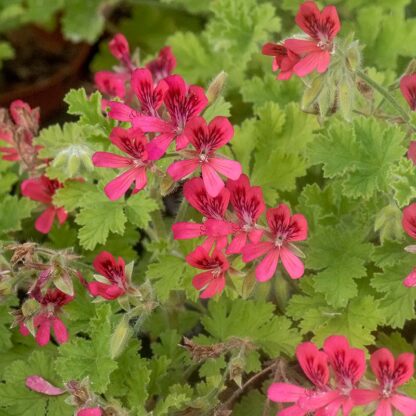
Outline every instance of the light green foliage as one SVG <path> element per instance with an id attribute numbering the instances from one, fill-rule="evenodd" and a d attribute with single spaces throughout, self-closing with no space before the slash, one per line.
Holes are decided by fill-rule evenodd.
<path id="1" fill-rule="evenodd" d="M 224 341 L 234 337 L 247 338 L 261 348 L 272 357 L 281 353 L 292 354 L 295 347 L 299 341 L 299 337 L 295 329 L 291 328 L 291 323 L 287 318 L 275 315 L 273 304 L 264 302 L 257 302 L 250 300 L 238 299 L 231 301 L 223 297 L 218 302 L 210 301 L 208 308 L 208 315 L 202 318 L 202 323 L 209 334 L 219 341 Z"/>
<path id="2" fill-rule="evenodd" d="M 322 163 L 325 177 L 330 178 L 341 178 L 343 192 L 348 196 L 355 197 L 363 197 L 368 199 L 378 191 L 387 192 L 393 179 L 393 169 L 406 152 L 402 143 L 404 135 L 399 128 L 391 127 L 372 118 L 359 118 L 354 120 L 353 125 L 343 122 L 333 122 L 325 132 L 317 138 L 311 147 L 310 152 L 311 162 L 315 164 Z"/>
<path id="3" fill-rule="evenodd" d="M 349 301 L 345 308 L 337 308 L 328 306 L 323 295 L 315 293 L 312 287 L 313 282 L 309 281 L 305 281 L 302 285 L 304 295 L 294 295 L 290 300 L 287 312 L 294 320 L 299 322 L 300 329 L 302 334 L 306 334 L 310 332 L 314 334 L 313 338 L 317 343 L 321 345 L 326 337 L 335 334 L 347 336 L 352 345 L 358 348 L 374 343 L 374 336 L 372 333 L 376 328 L 384 322 L 384 315 L 379 303 L 373 296 L 367 295 L 361 293 L 355 298 Z M 338 290 L 343 290 L 342 286 Z M 311 279 L 307 277 L 304 279 Z"/>
<path id="4" fill-rule="evenodd" d="M 56 178 L 61 181 L 70 178 L 75 178 L 87 174 L 93 170 L 93 167 L 91 159 L 92 155 L 97 148 L 90 141 L 91 136 L 95 134 L 94 130 L 89 126 L 85 126 L 75 123 L 65 123 L 62 129 L 59 125 L 54 125 L 42 130 L 40 134 L 36 139 L 36 143 L 43 147 L 40 152 L 40 157 L 53 159 L 53 161 L 47 169 L 47 175 L 51 178 Z"/>
<path id="5" fill-rule="evenodd" d="M 237 130 L 231 145 L 237 158 L 242 164 L 245 172 L 249 173 L 253 184 L 261 186 L 267 194 L 272 190 L 279 191 L 292 191 L 295 187 L 297 178 L 305 175 L 308 164 L 305 157 L 308 144 L 313 140 L 314 130 L 318 127 L 316 120 L 302 113 L 295 104 L 289 104 L 283 109 L 276 103 L 268 102 L 257 109 L 256 113 L 258 118 L 246 120 Z"/>
<path id="6" fill-rule="evenodd" d="M 172 45 L 175 54 L 178 60 L 178 71 L 191 82 L 205 82 L 215 73 L 224 70 L 230 75 L 230 85 L 237 86 L 242 80 L 247 67 L 254 54 L 258 51 L 258 45 L 265 41 L 271 32 L 276 32 L 280 30 L 280 20 L 275 14 L 274 7 L 269 3 L 257 4 L 255 0 L 219 0 L 212 3 L 211 8 L 212 16 L 203 32 L 198 36 L 190 32 L 186 33 L 179 32 L 168 39 L 168 44 Z"/>
<path id="7" fill-rule="evenodd" d="M 11 232 L 20 230 L 22 226 L 22 220 L 29 217 L 36 204 L 35 202 L 30 200 L 27 198 L 19 198 L 14 195 L 8 195 L 1 198 L 0 201 L 0 235 L 5 234 Z"/>
<path id="8" fill-rule="evenodd" d="M 53 367 L 53 356 L 40 351 L 34 351 L 26 361 L 17 360 L 12 363 L 6 368 L 3 375 L 5 383 L 0 383 L 0 412 L 5 415 L 12 416 L 28 416 L 50 414 L 69 416 L 73 415 L 73 409 L 64 402 L 65 396 L 49 397 L 29 390 L 25 385 L 26 377 L 34 375 L 40 375 L 54 385 L 62 386 L 60 379 L 57 377 Z"/>
<path id="9" fill-rule="evenodd" d="M 103 394 L 106 390 L 110 381 L 110 375 L 117 367 L 117 363 L 110 356 L 110 345 L 109 341 L 112 331 L 112 325 L 111 321 L 112 311 L 110 304 L 96 306 L 96 315 L 92 317 L 89 327 L 89 331 L 90 339 L 83 338 L 74 336 L 69 342 L 60 346 L 59 351 L 59 356 L 56 361 L 56 370 L 63 380 L 80 380 L 88 376 L 95 392 Z"/>
<path id="10" fill-rule="evenodd" d="M 371 244 L 362 242 L 366 236 L 361 229 L 339 227 L 333 228 L 320 227 L 319 231 L 315 232 L 309 239 L 308 249 L 306 263 L 306 267 L 318 271 L 314 279 L 316 291 L 325 294 L 325 299 L 330 306 L 339 307 L 345 307 L 349 300 L 357 296 L 358 292 L 356 283 L 354 279 L 361 278 L 367 275 L 365 265 L 371 254 L 373 248 Z"/>

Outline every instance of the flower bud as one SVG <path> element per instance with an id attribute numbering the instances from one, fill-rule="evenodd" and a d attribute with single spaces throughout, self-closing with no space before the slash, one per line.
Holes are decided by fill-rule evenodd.
<path id="1" fill-rule="evenodd" d="M 222 71 L 214 78 L 214 79 L 209 86 L 207 90 L 206 95 L 208 99 L 209 104 L 211 104 L 217 100 L 221 95 L 225 84 L 225 82 L 228 76 L 226 72 Z"/>

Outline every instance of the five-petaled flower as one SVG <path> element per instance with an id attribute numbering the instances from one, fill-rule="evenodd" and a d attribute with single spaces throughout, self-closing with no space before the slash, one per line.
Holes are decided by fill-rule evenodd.
<path id="1" fill-rule="evenodd" d="M 44 175 L 36 178 L 32 178 L 22 181 L 21 188 L 22 195 L 31 199 L 42 203 L 46 205 L 46 208 L 40 216 L 36 219 L 35 226 L 36 230 L 46 235 L 51 230 L 55 217 L 57 218 L 59 223 L 62 224 L 66 221 L 68 215 L 63 207 L 56 207 L 53 203 L 53 197 L 57 189 L 61 188 L 63 185 L 57 180 L 50 179 Z"/>
<path id="2" fill-rule="evenodd" d="M 277 76 L 277 79 L 282 80 L 289 80 L 294 73 L 294 66 L 300 61 L 300 56 L 295 53 L 291 50 L 286 47 L 284 42 L 283 42 L 279 44 L 271 43 L 267 43 L 263 46 L 262 51 L 263 54 L 269 56 L 274 56 L 273 65 L 272 64 L 273 71 L 281 70 Z"/>
<path id="3" fill-rule="evenodd" d="M 341 27 L 336 8 L 331 5 L 324 8 L 321 13 L 314 1 L 307 1 L 301 5 L 298 12 L 295 20 L 297 24 L 306 34 L 308 38 L 301 38 L 299 37 L 286 39 L 280 44 L 266 43 L 263 48 L 263 54 L 274 56 L 273 70 L 281 69 L 277 79 L 289 79 L 293 73 L 300 77 L 304 77 L 315 70 L 319 73 L 323 73 L 328 69 L 334 48 L 334 40 Z"/>
<path id="4" fill-rule="evenodd" d="M 55 288 L 53 289 L 48 289 L 45 294 L 37 293 L 36 298 L 40 305 L 40 310 L 33 318 L 33 326 L 36 333 L 35 337 L 36 341 L 40 346 L 44 346 L 50 341 L 51 329 L 52 328 L 54 332 L 56 341 L 60 344 L 62 344 L 68 341 L 68 332 L 64 324 L 58 316 L 62 307 L 73 300 L 73 296 L 70 296 Z M 25 336 L 31 334 L 26 324 L 23 321 L 20 325 L 20 333 Z"/>
<path id="5" fill-rule="evenodd" d="M 322 408 L 329 404 L 335 397 L 337 393 L 330 389 L 329 382 L 330 374 L 327 355 L 321 351 L 311 342 L 306 342 L 299 345 L 296 350 L 296 356 L 303 371 L 308 378 L 313 383 L 314 388 L 310 389 L 289 383 L 273 383 L 268 390 L 268 398 L 273 401 L 279 403 L 294 403 L 280 412 L 278 416 L 303 416 L 309 413 L 307 402 L 314 399 L 319 403 L 319 408 Z M 302 403 L 306 401 L 306 406 Z"/>
<path id="6" fill-rule="evenodd" d="M 149 158 L 152 160 L 158 160 L 163 156 L 171 143 L 176 139 L 176 149 L 181 150 L 188 144 L 188 140 L 185 130 L 188 122 L 199 115 L 208 104 L 203 88 L 194 85 L 188 86 L 182 78 L 178 75 L 171 75 L 160 82 L 167 82 L 168 88 L 164 97 L 164 102 L 169 118 L 165 120 L 157 116 L 141 116 L 134 119 L 134 125 L 140 128 L 146 133 L 160 133 L 148 145 Z"/>
<path id="7" fill-rule="evenodd" d="M 372 389 L 355 389 L 352 393 L 353 402 L 357 405 L 365 405 L 374 402 L 377 404 L 376 416 L 383 416 L 392 415 L 394 409 L 407 416 L 411 416 L 416 414 L 416 400 L 398 392 L 397 388 L 408 382 L 413 375 L 414 371 L 414 355 L 410 353 L 403 353 L 398 356 L 396 360 L 391 352 L 387 348 L 382 348 L 373 353 L 370 360 L 371 368 L 379 384 Z"/>
<path id="8" fill-rule="evenodd" d="M 401 78 L 400 83 L 400 88 L 403 96 L 407 102 L 412 111 L 416 111 L 416 74 L 409 74 L 411 75 L 406 75 Z"/>
<path id="9" fill-rule="evenodd" d="M 112 118 L 119 121 L 131 122 L 134 126 L 140 116 L 149 116 L 158 117 L 158 113 L 157 111 L 163 102 L 164 96 L 167 90 L 168 86 L 163 80 L 156 84 L 154 83 L 152 74 L 148 68 L 140 68 L 134 70 L 131 76 L 131 89 L 137 98 L 140 104 L 140 108 L 136 110 L 125 104 L 117 101 L 112 101 L 108 104 L 110 108 L 109 115 Z"/>
<path id="10" fill-rule="evenodd" d="M 243 250 L 243 261 L 250 262 L 262 256 L 265 256 L 256 268 L 256 278 L 260 281 L 266 281 L 273 277 L 275 273 L 279 259 L 282 261 L 284 267 L 292 279 L 296 279 L 302 277 L 304 273 L 304 266 L 301 260 L 297 256 L 297 252 L 292 243 L 298 241 L 304 241 L 307 237 L 307 222 L 305 218 L 302 214 L 295 214 L 291 216 L 289 208 L 285 204 L 281 204 L 276 208 L 269 209 L 266 214 L 267 220 L 269 227 L 264 234 L 267 241 L 262 241 L 255 243 L 248 243 Z"/>
<path id="11" fill-rule="evenodd" d="M 194 251 L 187 255 L 186 260 L 190 265 L 198 269 L 206 270 L 205 271 L 194 276 L 192 283 L 196 289 L 201 291 L 200 298 L 209 298 L 222 292 L 225 286 L 225 273 L 229 268 L 229 264 L 223 253 L 217 249 L 214 249 L 211 254 L 203 247 L 199 246 Z"/>
<path id="12" fill-rule="evenodd" d="M 160 50 L 157 57 L 146 64 L 146 68 L 149 69 L 153 76 L 154 82 L 157 83 L 161 80 L 171 75 L 176 66 L 176 59 L 172 52 L 171 47 L 167 46 Z"/>
<path id="13" fill-rule="evenodd" d="M 248 177 L 243 173 L 238 180 L 227 180 L 226 187 L 230 192 L 230 203 L 237 218 L 233 223 L 233 238 L 226 251 L 227 254 L 240 254 L 246 245 L 248 240 L 253 243 L 258 243 L 263 233 L 263 229 L 257 225 L 257 221 L 265 209 L 265 205 L 261 188 L 257 186 L 251 186 Z"/>
<path id="14" fill-rule="evenodd" d="M 352 393 L 363 376 L 366 369 L 366 361 L 364 351 L 350 346 L 348 340 L 343 336 L 338 336 L 334 335 L 329 337 L 325 340 L 323 350 L 327 355 L 329 364 L 333 371 L 335 378 L 335 389 L 313 395 L 306 398 L 301 398 L 299 402 L 300 406 L 311 411 L 317 411 L 324 407 L 326 414 L 337 414 L 342 407 L 343 415 L 349 415 L 355 404 L 352 398 Z"/>
<path id="15" fill-rule="evenodd" d="M 216 197 L 209 196 L 201 178 L 192 178 L 185 183 L 183 192 L 185 198 L 191 206 L 200 212 L 204 217 L 203 223 L 187 222 L 179 222 L 172 225 L 173 234 L 175 239 L 191 239 L 201 237 L 207 237 L 202 246 L 209 252 L 214 245 L 219 249 L 225 248 L 227 244 L 227 236 L 233 232 L 232 224 L 225 219 L 225 215 L 227 210 L 230 198 L 230 191 L 224 187 Z"/>
<path id="16" fill-rule="evenodd" d="M 205 187 L 209 195 L 213 197 L 217 196 L 224 187 L 224 182 L 218 174 L 219 173 L 231 179 L 236 180 L 240 177 L 242 170 L 240 163 L 217 155 L 216 151 L 227 144 L 232 138 L 234 131 L 232 125 L 226 117 L 217 116 L 208 125 L 202 117 L 196 117 L 188 123 L 185 133 L 194 150 L 185 149 L 182 153 L 185 158 L 170 165 L 167 171 L 172 178 L 176 181 L 188 176 L 200 168 L 202 172 L 202 176 Z"/>
<path id="17" fill-rule="evenodd" d="M 111 142 L 129 156 L 122 156 L 117 154 L 106 152 L 96 152 L 92 158 L 93 164 L 98 167 L 115 168 L 121 168 L 126 170 L 107 184 L 104 189 L 107 196 L 110 200 L 117 200 L 123 196 L 134 182 L 135 184 L 133 193 L 137 193 L 145 187 L 147 183 L 147 179 L 146 170 L 150 167 L 151 163 L 148 159 L 148 153 L 146 149 L 147 139 L 141 130 L 133 128 L 127 130 L 116 126 L 112 131 L 110 135 Z"/>
<path id="18" fill-rule="evenodd" d="M 108 300 L 113 300 L 125 294 L 128 289 L 127 276 L 126 278 L 125 264 L 124 260 L 120 257 L 116 261 L 114 257 L 111 253 L 105 251 L 97 255 L 93 262 L 93 266 L 99 276 L 95 275 L 95 277 L 100 280 L 88 283 L 88 289 L 91 295 L 101 297 Z"/>

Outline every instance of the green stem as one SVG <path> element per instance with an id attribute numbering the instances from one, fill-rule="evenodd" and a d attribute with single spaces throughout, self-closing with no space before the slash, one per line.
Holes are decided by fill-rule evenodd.
<path id="1" fill-rule="evenodd" d="M 153 188 L 150 191 L 150 196 L 157 201 L 159 208 L 150 214 L 152 220 L 151 223 L 152 230 L 154 231 L 154 236 L 158 240 L 162 240 L 166 238 L 170 234 L 168 234 L 165 222 L 162 216 L 162 210 L 163 202 L 160 196 L 159 189 Z"/>
<path id="2" fill-rule="evenodd" d="M 407 112 L 390 93 L 388 90 L 379 84 L 371 78 L 364 72 L 358 69 L 355 73 L 369 85 L 383 96 L 392 106 L 402 118 L 408 124 L 413 128 L 413 127 L 410 123 L 410 118 Z"/>

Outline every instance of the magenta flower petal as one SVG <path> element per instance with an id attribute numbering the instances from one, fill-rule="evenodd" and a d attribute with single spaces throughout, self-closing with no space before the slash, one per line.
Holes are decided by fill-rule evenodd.
<path id="1" fill-rule="evenodd" d="M 45 317 L 40 324 L 37 330 L 35 339 L 37 343 L 41 346 L 43 346 L 47 345 L 50 339 L 50 321 Z"/>
<path id="2" fill-rule="evenodd" d="M 47 234 L 51 230 L 55 216 L 55 208 L 52 206 L 50 206 L 36 219 L 35 224 L 35 229 L 41 233 L 43 234 Z"/>
<path id="3" fill-rule="evenodd" d="M 110 109 L 108 113 L 109 117 L 115 120 L 127 122 L 134 122 L 132 121 L 140 115 L 137 112 L 127 105 L 120 102 L 115 101 L 111 101 L 107 103 Z"/>
<path id="4" fill-rule="evenodd" d="M 240 163 L 233 160 L 222 158 L 211 158 L 208 163 L 218 172 L 227 177 L 233 180 L 237 180 L 240 176 L 242 172 L 242 168 Z"/>
<path id="5" fill-rule="evenodd" d="M 121 168 L 131 166 L 132 160 L 123 156 L 107 152 L 97 152 L 93 155 L 92 160 L 94 166 L 98 167 L 117 168 Z"/>
<path id="6" fill-rule="evenodd" d="M 55 337 L 57 342 L 60 344 L 66 343 L 68 341 L 69 337 L 67 329 L 63 323 L 59 318 L 55 318 L 52 322 L 52 326 L 54 331 Z"/>
<path id="7" fill-rule="evenodd" d="M 201 169 L 202 171 L 202 178 L 208 194 L 213 197 L 218 196 L 221 191 L 224 187 L 224 183 L 213 167 L 208 164 L 203 164 Z"/>
<path id="8" fill-rule="evenodd" d="M 404 286 L 409 287 L 415 287 L 416 285 L 416 268 L 414 268 L 411 273 L 407 276 L 403 282 Z"/>
<path id="9" fill-rule="evenodd" d="M 401 413 L 406 416 L 411 416 L 416 414 L 416 399 L 412 398 L 403 395 L 397 394 L 395 394 L 391 397 L 390 402 L 394 408 L 398 410 Z"/>
<path id="10" fill-rule="evenodd" d="M 132 168 L 134 169 L 130 169 L 118 176 L 107 184 L 104 189 L 105 193 L 110 200 L 114 201 L 122 197 L 127 191 L 136 178 L 137 172 L 137 168 Z"/>
<path id="11" fill-rule="evenodd" d="M 87 408 L 81 409 L 77 411 L 76 416 L 102 416 L 103 413 L 102 412 L 101 408 L 97 407 L 93 407 L 95 408 Z"/>
<path id="12" fill-rule="evenodd" d="M 203 235 L 201 229 L 203 225 L 197 223 L 187 222 L 179 222 L 172 225 L 172 230 L 174 239 L 190 239 L 197 238 Z"/>
<path id="13" fill-rule="evenodd" d="M 175 162 L 170 165 L 167 170 L 168 174 L 173 178 L 173 180 L 177 181 L 191 174 L 198 168 L 199 164 L 198 160 L 194 159 L 190 159 L 186 160 L 183 160 Z"/>
<path id="14" fill-rule="evenodd" d="M 271 250 L 273 250 L 274 246 L 271 242 L 260 242 L 258 243 L 250 243 L 245 246 L 243 250 L 243 261 L 245 262 L 249 262 L 258 258 L 264 255 Z"/>
<path id="15" fill-rule="evenodd" d="M 44 394 L 50 396 L 57 396 L 65 393 L 67 391 L 54 386 L 50 383 L 41 377 L 36 375 L 26 377 L 25 383 L 27 387 L 33 391 Z"/>
<path id="16" fill-rule="evenodd" d="M 287 383 L 273 383 L 269 388 L 267 393 L 267 397 L 274 402 L 291 403 L 297 402 L 304 394 L 305 396 L 306 389 L 302 387 L 295 385 Z"/>
<path id="17" fill-rule="evenodd" d="M 401 78 L 400 83 L 400 87 L 402 94 L 406 100 L 411 110 L 415 111 L 416 109 L 416 74 L 409 74 L 411 75 L 406 75 Z"/>
<path id="18" fill-rule="evenodd" d="M 263 259 L 258 265 L 255 271 L 257 281 L 264 282 L 270 280 L 275 274 L 279 258 L 279 249 L 274 249 L 269 252 L 266 255 Z"/>
<path id="19" fill-rule="evenodd" d="M 141 116 L 135 119 L 134 126 L 140 128 L 143 132 L 148 133 L 168 133 L 172 132 L 172 128 L 169 123 L 157 117 L 149 116 Z"/>
<path id="20" fill-rule="evenodd" d="M 169 146 L 174 139 L 174 135 L 171 133 L 167 133 L 165 134 L 161 134 L 155 138 L 147 145 L 148 154 L 150 160 L 159 160 L 166 152 Z"/>
<path id="21" fill-rule="evenodd" d="M 285 247 L 281 247 L 280 254 L 283 265 L 291 278 L 293 279 L 297 279 L 303 276 L 304 272 L 304 266 L 301 260 L 289 249 Z"/>

